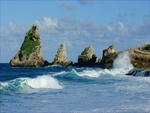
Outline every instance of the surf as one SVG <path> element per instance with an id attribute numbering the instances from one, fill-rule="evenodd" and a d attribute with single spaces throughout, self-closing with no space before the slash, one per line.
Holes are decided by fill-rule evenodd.
<path id="1" fill-rule="evenodd" d="M 101 76 L 106 76 L 110 75 L 114 76 L 121 75 L 125 75 L 129 70 L 133 69 L 133 65 L 132 65 L 130 60 L 130 56 L 128 52 L 124 52 L 122 53 L 114 60 L 113 67 L 112 69 L 105 69 L 93 68 L 95 69 L 91 68 L 88 68 L 82 71 L 83 72 L 77 72 L 76 70 L 72 70 L 79 76 L 84 77 L 88 77 L 97 78 Z"/>
<path id="2" fill-rule="evenodd" d="M 4 82 L 0 82 L 0 88 L 1 92 L 8 92 L 6 93 L 13 92 L 19 93 L 24 92 L 22 93 L 26 92 L 30 92 L 28 93 L 32 92 L 37 91 L 41 89 L 62 89 L 63 87 L 58 81 L 58 80 L 52 77 L 47 75 L 42 75 L 44 76 L 38 76 L 35 78 L 18 78 L 8 81 Z"/>

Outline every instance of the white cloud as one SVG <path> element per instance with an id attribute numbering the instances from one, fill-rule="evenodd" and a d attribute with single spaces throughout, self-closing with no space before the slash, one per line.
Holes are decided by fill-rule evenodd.
<path id="1" fill-rule="evenodd" d="M 59 7 L 64 8 L 66 8 L 64 9 L 71 11 L 69 10 L 74 10 L 76 8 L 74 6 L 66 2 L 60 2 L 58 5 Z"/>
<path id="2" fill-rule="evenodd" d="M 95 0 L 77 0 L 80 2 L 78 3 L 84 4 L 88 4 L 93 2 Z"/>
<path id="3" fill-rule="evenodd" d="M 113 29 L 111 25 L 107 25 L 107 29 L 110 31 L 114 30 Z"/>
<path id="4" fill-rule="evenodd" d="M 150 37 L 149 30 L 150 25 L 147 21 L 141 26 L 137 25 L 127 24 L 123 22 L 113 23 L 109 25 L 102 24 L 94 22 L 89 21 L 77 20 L 73 18 L 63 18 L 57 19 L 49 17 L 45 17 L 44 16 L 43 21 L 36 21 L 35 23 L 39 25 L 39 32 L 41 36 L 43 54 L 46 60 L 52 62 L 53 59 L 60 45 L 60 44 L 65 43 L 67 48 L 68 60 L 71 60 L 76 61 L 79 54 L 83 51 L 85 47 L 92 44 L 94 48 L 95 54 L 99 57 L 101 57 L 102 52 L 101 50 L 105 49 L 109 46 L 113 44 L 116 46 L 116 50 L 121 50 L 126 49 L 137 46 L 142 46 L 140 45 L 145 44 L 145 41 L 148 41 Z M 8 62 L 16 53 L 19 49 L 24 39 L 25 34 L 31 27 L 32 26 L 25 27 L 20 25 L 16 25 L 11 22 L 10 22 L 7 27 L 6 29 L 1 28 L 1 37 L 2 35 L 1 44 L 1 51 L 3 59 L 1 60 L 5 60 Z"/>

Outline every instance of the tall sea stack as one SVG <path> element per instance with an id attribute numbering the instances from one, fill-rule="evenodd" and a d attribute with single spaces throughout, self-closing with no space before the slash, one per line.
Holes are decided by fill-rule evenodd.
<path id="1" fill-rule="evenodd" d="M 59 49 L 58 50 L 56 55 L 55 56 L 54 60 L 52 64 L 55 65 L 67 66 L 68 65 L 67 60 L 67 56 L 65 44 L 61 44 Z"/>
<path id="2" fill-rule="evenodd" d="M 21 48 L 20 49 L 14 57 L 10 61 L 10 65 L 14 67 L 39 67 L 43 66 L 48 62 L 44 60 L 42 53 L 41 45 L 40 36 L 38 31 L 38 27 L 37 25 L 33 25 L 31 29 L 27 32 L 23 43 L 22 44 Z"/>

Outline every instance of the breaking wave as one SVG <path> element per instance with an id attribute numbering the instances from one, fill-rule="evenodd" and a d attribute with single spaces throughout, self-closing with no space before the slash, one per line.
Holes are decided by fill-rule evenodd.
<path id="1" fill-rule="evenodd" d="M 81 68 L 65 69 L 67 70 L 62 69 L 59 67 L 54 67 L 54 70 L 60 70 L 60 72 L 54 72 L 50 71 L 48 74 L 40 76 L 38 76 L 35 78 L 31 78 L 27 77 L 23 78 L 23 77 L 12 79 L 14 80 L 9 80 L 4 82 L 0 82 L 0 93 L 1 91 L 8 92 L 32 92 L 37 91 L 40 89 L 61 89 L 63 88 L 62 84 L 65 83 L 67 82 L 65 81 L 76 82 L 86 82 L 89 80 L 88 78 L 96 78 L 103 76 L 117 76 L 124 75 L 130 70 L 133 68 L 132 64 L 130 62 L 130 57 L 128 53 L 126 52 L 124 52 L 118 56 L 114 61 L 114 64 L 112 69 L 108 69 L 92 68 Z M 58 81 L 59 79 L 59 83 Z M 51 70 L 51 67 L 50 68 Z"/>
<path id="2" fill-rule="evenodd" d="M 72 70 L 79 76 L 93 77 L 95 78 L 105 75 L 123 75 L 127 73 L 127 72 L 133 68 L 133 66 L 130 61 L 130 56 L 128 52 L 124 52 L 119 55 L 118 56 L 114 61 L 113 68 L 111 69 L 94 69 L 90 68 L 92 69 L 83 70 L 82 72 L 77 72 L 76 70 Z"/>
<path id="3" fill-rule="evenodd" d="M 129 53 L 125 51 L 126 52 L 124 52 L 119 55 L 118 56 L 114 61 L 113 65 L 114 69 L 122 69 L 129 70 L 133 68 L 133 65 L 131 64 L 130 57 Z"/>
<path id="4" fill-rule="evenodd" d="M 0 82 L 0 91 L 6 92 L 10 93 L 9 92 L 33 92 L 38 90 L 39 89 L 44 89 L 42 88 L 51 89 L 61 89 L 63 88 L 56 79 L 52 77 L 47 75 L 42 75 L 44 76 L 39 76 L 35 78 L 19 78 L 12 80 L 4 82 Z"/>

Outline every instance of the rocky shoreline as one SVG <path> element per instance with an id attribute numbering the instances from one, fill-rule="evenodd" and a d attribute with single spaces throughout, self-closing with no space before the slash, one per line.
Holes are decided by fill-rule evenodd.
<path id="1" fill-rule="evenodd" d="M 150 70 L 138 69 L 133 69 L 129 71 L 126 75 L 133 76 L 140 76 L 149 77 L 150 75 Z"/>
<path id="2" fill-rule="evenodd" d="M 10 65 L 14 67 L 39 67 L 51 65 L 59 65 L 65 67 L 69 66 L 82 67 L 96 67 L 105 69 L 105 68 L 109 69 L 113 67 L 113 63 L 117 56 L 125 51 L 129 53 L 131 62 L 132 66 L 133 64 L 134 69 L 133 69 L 126 74 L 128 75 L 139 76 L 141 72 L 143 75 L 144 76 L 150 76 L 150 71 L 146 71 L 149 70 L 150 70 L 150 44 L 146 44 L 142 46 L 137 48 L 133 48 L 126 50 L 117 52 L 114 48 L 114 45 L 109 46 L 107 49 L 103 50 L 103 54 L 102 58 L 97 58 L 97 57 L 94 53 L 93 46 L 91 45 L 85 48 L 82 53 L 78 56 L 78 58 L 77 62 L 69 61 L 68 63 L 67 58 L 67 54 L 65 44 L 61 44 L 59 49 L 58 50 L 53 62 L 51 63 L 50 63 L 46 60 L 44 60 L 42 53 L 42 49 L 41 45 L 40 36 L 38 31 L 38 27 L 37 25 L 33 25 L 29 31 L 27 32 L 23 43 L 21 47 L 15 56 L 10 61 Z"/>

